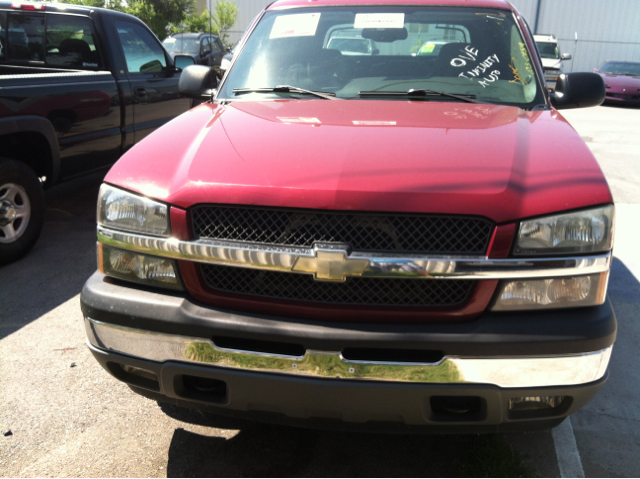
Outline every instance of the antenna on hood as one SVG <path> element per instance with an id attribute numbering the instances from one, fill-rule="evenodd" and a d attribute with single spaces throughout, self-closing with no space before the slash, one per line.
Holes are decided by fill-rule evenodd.
<path id="1" fill-rule="evenodd" d="M 209 14 L 209 25 L 210 29 L 209 45 L 210 51 L 213 50 L 213 45 L 211 44 L 213 35 L 212 30 L 212 10 L 213 0 L 208 0 Z M 217 72 L 212 64 L 211 69 L 213 69 L 213 75 L 211 75 L 211 83 L 210 87 L 211 97 L 212 104 L 214 100 L 214 87 L 213 83 L 217 80 Z"/>

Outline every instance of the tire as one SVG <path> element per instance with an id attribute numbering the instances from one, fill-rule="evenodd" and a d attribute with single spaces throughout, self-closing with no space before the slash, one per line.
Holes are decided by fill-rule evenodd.
<path id="1" fill-rule="evenodd" d="M 18 161 L 0 158 L 0 266 L 16 261 L 29 252 L 39 238 L 44 222 L 45 202 L 43 189 L 34 171 L 25 164 Z"/>

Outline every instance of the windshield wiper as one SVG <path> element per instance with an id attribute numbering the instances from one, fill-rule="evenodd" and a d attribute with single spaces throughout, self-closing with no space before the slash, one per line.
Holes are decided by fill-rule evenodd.
<path id="1" fill-rule="evenodd" d="M 272 88 L 241 88 L 233 89 L 232 92 L 236 94 L 246 93 L 263 92 L 288 93 L 292 93 L 307 94 L 330 100 L 335 100 L 335 93 L 331 92 L 323 92 L 308 90 L 293 86 L 285 85 L 279 85 Z"/>
<path id="2" fill-rule="evenodd" d="M 441 96 L 454 98 L 465 102 L 476 103 L 476 95 L 468 94 L 453 94 L 427 89 L 411 89 L 405 92 L 399 91 L 360 91 L 359 96 L 395 96 L 418 97 L 425 97 L 423 98 Z"/>

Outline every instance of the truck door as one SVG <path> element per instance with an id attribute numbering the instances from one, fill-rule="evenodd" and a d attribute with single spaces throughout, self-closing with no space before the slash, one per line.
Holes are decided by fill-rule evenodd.
<path id="1" fill-rule="evenodd" d="M 138 142 L 154 130 L 175 117 L 188 110 L 191 106 L 191 100 L 180 95 L 178 89 L 179 73 L 168 68 L 169 62 L 163 48 L 156 38 L 143 26 L 135 22 L 124 20 L 116 20 L 116 27 L 123 50 L 127 69 L 127 76 L 131 86 L 133 101 L 134 142 Z"/>
<path id="2" fill-rule="evenodd" d="M 219 38 L 215 37 L 211 37 L 211 42 L 212 58 L 213 56 L 212 65 L 219 67 L 221 64 L 222 58 L 226 53 L 222 43 Z"/>

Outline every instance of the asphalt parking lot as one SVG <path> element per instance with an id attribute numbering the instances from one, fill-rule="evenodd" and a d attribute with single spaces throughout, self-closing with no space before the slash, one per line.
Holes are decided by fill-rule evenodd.
<path id="1" fill-rule="evenodd" d="M 100 368 L 85 346 L 79 300 L 82 285 L 95 269 L 95 200 L 104 172 L 63 184 L 47 193 L 47 218 L 42 236 L 32 253 L 19 262 L 0 268 L 0 432 L 10 430 L 12 435 L 0 436 L 0 476 L 149 476 L 416 476 L 445 477 L 482 474 L 460 466 L 469 463 L 464 451 L 475 446 L 474 436 L 398 436 L 328 432 L 271 426 L 185 412 L 139 397 Z M 609 380 L 594 400 L 553 432 L 507 435 L 503 440 L 526 458 L 525 462 L 538 476 L 640 477 L 640 378 L 638 342 L 640 338 L 640 256 L 637 236 L 640 232 L 640 109 L 603 106 L 584 110 L 569 110 L 565 115 L 592 149 L 608 179 L 618 206 L 614 264 L 608 291 L 619 321 L 618 339 L 612 357 Z"/>

